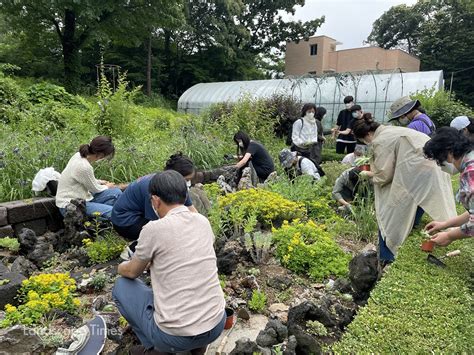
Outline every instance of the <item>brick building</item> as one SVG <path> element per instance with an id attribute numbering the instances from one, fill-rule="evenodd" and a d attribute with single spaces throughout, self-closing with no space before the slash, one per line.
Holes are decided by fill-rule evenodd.
<path id="1" fill-rule="evenodd" d="M 418 58 L 399 49 L 389 50 L 377 47 L 365 47 L 342 50 L 336 50 L 336 46 L 341 43 L 327 36 L 316 36 L 310 38 L 306 41 L 302 39 L 299 43 L 293 42 L 287 42 L 285 60 L 285 75 L 302 75 L 307 74 L 320 75 L 326 73 L 359 72 L 370 70 L 376 70 L 382 72 L 388 72 L 393 70 L 399 68 L 404 72 L 417 72 L 420 68 L 420 62 Z"/>

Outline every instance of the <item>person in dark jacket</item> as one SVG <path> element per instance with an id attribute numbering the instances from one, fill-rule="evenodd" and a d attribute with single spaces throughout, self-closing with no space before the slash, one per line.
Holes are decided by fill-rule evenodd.
<path id="1" fill-rule="evenodd" d="M 317 148 L 315 151 L 315 157 L 314 159 L 317 164 L 321 164 L 322 160 L 322 150 L 325 139 L 324 134 L 324 129 L 322 123 L 327 111 L 324 107 L 318 107 L 315 114 L 316 122 L 318 133 L 318 137 Z"/>
<path id="2" fill-rule="evenodd" d="M 356 140 L 352 132 L 352 127 L 355 120 L 350 109 L 354 106 L 354 98 L 351 96 L 346 96 L 344 99 L 345 109 L 340 111 L 337 119 L 336 126 L 332 131 L 334 136 L 337 137 L 336 142 L 336 151 L 338 154 L 342 154 L 346 151 L 347 153 L 351 153 L 355 150 Z"/>

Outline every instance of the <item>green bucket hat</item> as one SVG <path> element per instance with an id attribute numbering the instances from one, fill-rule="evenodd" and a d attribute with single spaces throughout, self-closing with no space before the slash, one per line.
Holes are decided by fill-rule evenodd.
<path id="1" fill-rule="evenodd" d="M 391 118 L 389 121 L 395 120 L 409 112 L 415 107 L 420 104 L 419 100 L 413 100 L 408 96 L 404 96 L 394 101 L 390 107 L 391 114 Z"/>

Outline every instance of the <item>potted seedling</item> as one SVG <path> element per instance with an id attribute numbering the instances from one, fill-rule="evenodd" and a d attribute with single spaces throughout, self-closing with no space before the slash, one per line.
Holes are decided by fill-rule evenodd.
<path id="1" fill-rule="evenodd" d="M 355 160 L 355 165 L 362 171 L 370 171 L 370 166 L 369 161 L 370 163 L 370 157 L 362 157 Z"/>
<path id="2" fill-rule="evenodd" d="M 426 239 L 422 241 L 421 248 L 422 251 L 430 253 L 432 252 L 435 246 L 435 243 L 430 239 L 431 237 L 427 231 L 421 231 L 422 234 Z"/>

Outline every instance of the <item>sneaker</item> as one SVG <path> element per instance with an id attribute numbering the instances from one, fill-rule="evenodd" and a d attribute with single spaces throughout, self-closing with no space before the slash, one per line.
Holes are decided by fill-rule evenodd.
<path id="1" fill-rule="evenodd" d="M 130 260 L 133 255 L 133 251 L 130 248 L 130 246 L 126 246 L 123 251 L 120 255 L 120 258 L 125 261 L 126 261 Z"/>

